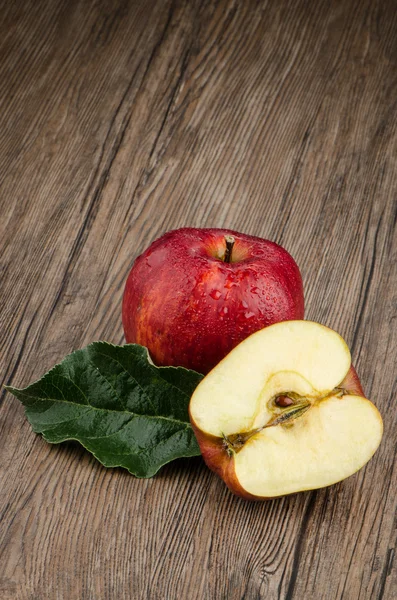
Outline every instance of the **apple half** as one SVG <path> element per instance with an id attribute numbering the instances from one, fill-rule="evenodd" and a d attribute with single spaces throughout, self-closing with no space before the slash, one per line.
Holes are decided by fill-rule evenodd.
<path id="1" fill-rule="evenodd" d="M 376 407 L 366 398 L 351 362 L 350 352 L 344 340 L 333 330 L 311 321 L 288 321 L 275 324 L 253 334 L 238 345 L 203 379 L 192 396 L 189 408 L 191 422 L 205 462 L 222 478 L 233 492 L 248 499 L 265 499 L 328 486 L 349 477 L 366 464 L 379 446 L 383 431 L 382 418 Z"/>

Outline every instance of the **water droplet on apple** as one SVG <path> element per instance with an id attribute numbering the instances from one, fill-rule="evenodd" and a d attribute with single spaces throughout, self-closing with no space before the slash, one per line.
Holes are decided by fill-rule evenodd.
<path id="1" fill-rule="evenodd" d="M 241 302 L 243 308 L 247 309 L 248 307 L 248 306 L 247 302 L 243 300 L 242 303 Z"/>
<path id="2" fill-rule="evenodd" d="M 216 289 L 215 289 L 210 292 L 210 295 L 213 299 L 218 300 L 221 296 L 222 295 L 220 291 Z"/>
<path id="3" fill-rule="evenodd" d="M 230 274 L 227 278 L 224 284 L 224 286 L 226 289 L 230 289 L 235 286 L 238 285 L 236 281 L 235 280 L 235 276 L 234 274 Z"/>
<path id="4" fill-rule="evenodd" d="M 167 256 L 167 252 L 159 250 L 155 251 L 153 251 L 147 254 L 146 257 L 145 261 L 148 268 L 158 268 L 162 266 L 166 261 Z"/>
<path id="5" fill-rule="evenodd" d="M 247 319 L 250 319 L 255 316 L 255 313 L 251 311 L 247 311 L 244 313 L 244 317 Z"/>
<path id="6" fill-rule="evenodd" d="M 219 312 L 222 315 L 226 315 L 228 312 L 228 307 L 225 306 L 221 308 Z"/>

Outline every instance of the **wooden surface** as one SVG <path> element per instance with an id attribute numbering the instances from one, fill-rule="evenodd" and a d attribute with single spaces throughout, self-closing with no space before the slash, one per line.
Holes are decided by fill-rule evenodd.
<path id="1" fill-rule="evenodd" d="M 161 233 L 180 226 L 225 226 L 278 241 L 290 251 L 302 269 L 308 317 L 337 329 L 347 340 L 367 395 L 376 402 L 385 419 L 385 439 L 373 460 L 360 473 L 331 488 L 255 504 L 234 497 L 199 458 L 172 463 L 151 480 L 137 480 L 120 469 L 105 470 L 77 444 L 48 445 L 30 429 L 19 402 L 2 390 L 0 412 L 0 596 L 2 600 L 225 599 L 397 599 L 396 540 L 396 500 L 397 190 L 396 102 L 397 92 L 397 12 L 393 0 L 289 1 L 158 1 L 8 0 L 2 3 L 0 26 L 0 236 L 1 256 L 0 319 L 1 375 L 3 383 L 26 386 L 69 352 L 99 338 L 122 344 L 121 303 L 124 282 L 134 258 Z"/>

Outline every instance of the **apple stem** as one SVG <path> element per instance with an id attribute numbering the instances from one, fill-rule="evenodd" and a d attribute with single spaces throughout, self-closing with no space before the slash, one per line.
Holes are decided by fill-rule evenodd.
<path id="1" fill-rule="evenodd" d="M 224 262 L 229 263 L 233 262 L 232 261 L 232 252 L 235 241 L 235 238 L 231 235 L 225 235 L 224 237 L 226 245 L 226 247 L 224 257 Z"/>

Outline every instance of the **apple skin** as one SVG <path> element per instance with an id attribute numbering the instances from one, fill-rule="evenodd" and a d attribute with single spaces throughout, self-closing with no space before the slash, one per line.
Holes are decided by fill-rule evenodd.
<path id="1" fill-rule="evenodd" d="M 273 242 L 226 229 L 183 228 L 168 232 L 150 245 L 148 249 L 136 259 L 127 280 L 123 298 L 122 317 L 126 341 L 146 346 L 154 363 L 160 366 L 181 366 L 206 374 L 236 346 L 254 332 L 279 321 L 304 319 L 304 302 L 302 280 L 298 267 L 287 251 Z M 232 251 L 232 262 L 224 262 L 225 235 L 233 236 L 235 241 Z"/>
<path id="2" fill-rule="evenodd" d="M 222 439 L 205 433 L 198 429 L 190 415 L 189 411 L 190 420 L 194 432 L 202 455 L 206 465 L 220 477 L 234 494 L 248 500 L 253 500 L 257 501 L 266 500 L 271 498 L 254 496 L 243 489 L 238 480 L 235 474 L 233 457 L 229 456 L 224 446 Z M 352 394 L 361 396 L 365 398 L 365 395 L 356 371 L 352 364 L 347 374 L 339 386 Z"/>

